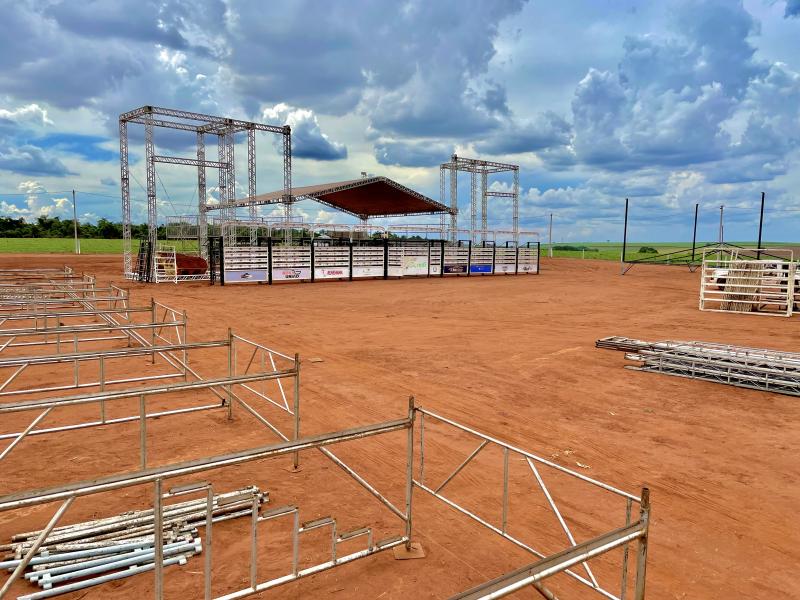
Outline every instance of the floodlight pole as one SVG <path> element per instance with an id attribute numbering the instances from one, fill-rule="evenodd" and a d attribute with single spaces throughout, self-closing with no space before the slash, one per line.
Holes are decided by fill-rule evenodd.
<path id="1" fill-rule="evenodd" d="M 762 191 L 761 196 L 760 216 L 758 236 L 757 249 L 757 260 L 760 260 L 761 253 L 762 237 L 763 223 L 765 200 L 765 192 Z"/>
<path id="2" fill-rule="evenodd" d="M 621 257 L 621 264 L 622 274 L 624 274 L 624 267 L 626 251 L 627 241 L 628 210 L 629 208 L 629 200 L 627 197 L 625 200 L 624 227 L 623 234 L 623 241 Z"/>
<path id="3" fill-rule="evenodd" d="M 76 207 L 76 193 L 74 189 L 72 191 L 73 219 L 74 237 L 74 254 L 80 254 L 80 246 L 78 234 L 77 210 Z M 762 206 L 762 215 L 763 213 L 763 204 Z"/>
<path id="4" fill-rule="evenodd" d="M 695 258 L 696 244 L 696 240 L 698 217 L 699 203 L 696 203 L 695 208 L 694 224 L 693 231 L 692 254 L 691 259 L 693 263 Z"/>
<path id="5" fill-rule="evenodd" d="M 720 245 L 724 242 L 724 205 L 720 205 L 720 215 L 719 228 L 718 241 Z"/>

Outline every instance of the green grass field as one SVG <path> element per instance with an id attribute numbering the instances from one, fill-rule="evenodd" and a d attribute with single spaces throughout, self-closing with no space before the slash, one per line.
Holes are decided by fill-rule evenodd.
<path id="1" fill-rule="evenodd" d="M 0 253 L 74 253 L 74 240 L 70 238 L 0 238 Z M 122 239 L 81 239 L 80 244 L 81 254 L 122 254 Z M 133 240 L 133 251 L 138 252 L 138 240 Z"/>
<path id="2" fill-rule="evenodd" d="M 0 238 L 0 253 L 73 253 L 75 241 L 71 238 Z M 600 260 L 620 260 L 622 246 L 618 243 L 593 243 L 572 242 L 568 243 L 555 243 L 554 246 L 585 247 L 585 250 L 575 250 L 553 249 L 553 256 L 558 257 Z M 655 255 L 638 251 L 645 246 L 653 248 L 660 254 L 691 248 L 691 243 L 681 242 L 660 243 L 632 242 L 627 245 L 626 259 L 633 260 Z M 122 239 L 81 239 L 80 244 L 81 254 L 122 254 Z M 769 242 L 762 245 L 766 247 L 775 247 L 788 246 L 793 244 Z M 543 243 L 541 247 L 543 257 L 548 255 L 548 245 Z M 138 240 L 133 240 L 133 253 L 138 252 Z M 745 246 L 755 246 L 751 243 L 733 242 Z M 193 248 L 186 244 L 183 249 L 190 252 Z"/>

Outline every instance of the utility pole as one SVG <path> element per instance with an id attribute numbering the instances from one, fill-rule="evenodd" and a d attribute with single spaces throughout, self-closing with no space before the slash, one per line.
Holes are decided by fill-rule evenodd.
<path id="1" fill-rule="evenodd" d="M 765 192 L 761 192 L 761 198 L 760 215 L 757 248 L 757 260 L 761 260 L 762 233 L 763 227 L 764 210 L 765 200 Z"/>
<path id="2" fill-rule="evenodd" d="M 76 194 L 74 188 L 72 191 L 73 219 L 74 237 L 74 243 L 75 247 L 74 252 L 76 254 L 80 254 L 80 246 L 78 234 L 78 223 L 77 219 L 76 198 Z"/>
<path id="3" fill-rule="evenodd" d="M 552 258 L 553 256 L 552 233 L 553 215 L 553 213 L 550 213 L 549 232 L 549 257 Z"/>

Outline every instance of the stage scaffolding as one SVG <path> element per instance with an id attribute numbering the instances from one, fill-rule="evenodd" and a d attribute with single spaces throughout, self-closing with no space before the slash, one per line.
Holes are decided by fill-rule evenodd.
<path id="1" fill-rule="evenodd" d="M 260 131 L 282 135 L 283 173 L 284 181 L 282 199 L 286 219 L 290 221 L 292 204 L 291 157 L 291 128 L 287 125 L 272 125 L 155 106 L 144 106 L 121 114 L 119 118 L 121 183 L 124 271 L 126 278 L 134 279 L 131 233 L 131 213 L 128 127 L 130 123 L 144 125 L 145 133 L 145 160 L 147 173 L 148 243 L 152 249 L 156 246 L 158 221 L 156 183 L 156 162 L 197 167 L 198 213 L 198 251 L 201 256 L 207 256 L 206 213 L 208 209 L 206 169 L 217 169 L 218 175 L 219 200 L 220 204 L 232 204 L 236 198 L 235 187 L 236 176 L 234 154 L 236 133 L 247 133 L 247 167 L 248 199 L 256 195 L 256 153 L 255 132 Z M 155 154 L 154 133 L 156 128 L 168 128 L 196 133 L 196 158 L 159 155 Z M 217 160 L 207 160 L 206 154 L 206 136 L 217 136 Z M 227 206 L 221 210 L 227 221 L 235 219 L 235 207 Z M 250 208 L 250 218 L 255 217 L 255 207 Z"/>
<path id="2" fill-rule="evenodd" d="M 519 165 L 461 157 L 453 153 L 450 162 L 440 164 L 440 202 L 444 203 L 447 175 L 449 171 L 450 217 L 449 233 L 451 242 L 457 241 L 458 219 L 458 190 L 457 179 L 459 171 L 470 173 L 470 229 L 472 242 L 485 242 L 486 238 L 480 233 L 488 229 L 488 197 L 511 197 L 513 207 L 512 228 L 515 245 L 519 241 Z M 513 175 L 512 191 L 489 190 L 488 185 L 488 175 L 511 171 Z M 441 226 L 443 238 L 445 233 L 445 222 L 442 216 Z M 478 221 L 478 206 L 480 202 L 480 225 Z"/>

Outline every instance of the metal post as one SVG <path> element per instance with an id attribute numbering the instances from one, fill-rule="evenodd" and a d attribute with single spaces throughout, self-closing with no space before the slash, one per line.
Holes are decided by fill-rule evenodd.
<path id="1" fill-rule="evenodd" d="M 155 600 L 162 600 L 163 596 L 163 532 L 162 481 L 159 477 L 154 483 L 154 547 L 155 553 L 154 557 L 155 583 Z"/>
<path id="2" fill-rule="evenodd" d="M 692 262 L 694 262 L 696 249 L 696 239 L 698 218 L 699 204 L 700 203 L 696 203 L 695 207 L 694 226 L 693 231 L 692 254 Z"/>
<path id="3" fill-rule="evenodd" d="M 202 257 L 209 258 L 208 240 L 207 219 L 207 195 L 206 180 L 205 155 L 205 135 L 202 131 L 197 133 L 198 187 L 198 251 Z"/>
<path id="4" fill-rule="evenodd" d="M 251 128 L 247 130 L 247 138 L 248 190 L 248 198 L 252 201 L 256 193 L 256 152 L 255 129 Z M 257 216 L 257 207 L 252 203 L 249 208 L 249 217 L 251 221 L 255 221 Z M 258 232 L 252 227 L 250 229 L 250 245 L 253 246 Z"/>
<path id="5" fill-rule="evenodd" d="M 219 236 L 218 240 L 219 260 L 219 273 L 220 285 L 223 286 L 225 285 L 225 270 L 224 253 L 224 249 L 225 245 L 223 241 L 223 236 Z"/>
<path id="6" fill-rule="evenodd" d="M 637 557 L 634 600 L 644 600 L 645 596 L 646 563 L 647 555 L 650 508 L 649 489 L 644 487 L 641 494 L 641 500 L 640 521 L 643 526 L 643 534 L 639 541 Z"/>
<path id="7" fill-rule="evenodd" d="M 120 147 L 120 183 L 122 202 L 123 248 L 123 268 L 125 277 L 129 277 L 133 275 L 132 256 L 131 223 L 130 188 L 129 185 L 129 167 L 128 150 L 127 121 L 120 120 L 119 125 Z"/>
<path id="8" fill-rule="evenodd" d="M 155 153 L 154 148 L 152 116 L 149 113 L 146 117 L 145 132 L 145 154 L 147 181 L 148 217 L 148 240 L 150 244 L 151 252 L 155 250 L 157 242 L 157 213 L 156 180 L 155 163 L 153 159 Z M 146 281 L 151 281 L 149 276 Z"/>
<path id="9" fill-rule="evenodd" d="M 625 274 L 625 265 L 624 267 L 626 253 L 627 241 L 627 228 L 628 222 L 629 200 L 627 197 L 625 200 L 624 224 L 623 235 L 623 241 L 621 257 L 621 274 Z M 552 214 L 551 216 L 551 229 L 552 227 Z"/>
<path id="10" fill-rule="evenodd" d="M 513 171 L 513 203 L 512 226 L 514 238 L 514 242 L 518 244 L 519 242 L 519 168 L 517 165 Z"/>
<path id="11" fill-rule="evenodd" d="M 416 414 L 414 397 L 412 394 L 409 398 L 408 407 L 410 424 L 407 435 L 407 455 L 406 478 L 406 515 L 405 522 L 406 550 L 411 551 L 412 515 L 413 483 L 413 450 L 414 440 L 415 418 Z"/>
<path id="12" fill-rule="evenodd" d="M 476 237 L 477 223 L 477 208 L 479 191 L 478 193 L 478 172 L 473 168 L 470 173 L 471 191 L 470 195 L 471 199 L 470 228 L 470 241 L 475 241 Z"/>
<path id="13" fill-rule="evenodd" d="M 78 232 L 77 210 L 76 207 L 76 193 L 74 189 L 72 191 L 73 219 L 74 239 L 74 253 L 79 255 L 81 253 Z M 763 207 L 762 209 L 762 216 L 763 214 Z"/>
<path id="14" fill-rule="evenodd" d="M 468 256 L 467 267 L 466 272 L 467 270 L 467 276 L 470 276 L 471 272 L 472 247 L 473 242 L 469 239 L 468 246 Z"/>
<path id="15" fill-rule="evenodd" d="M 488 175 L 486 171 L 482 169 L 481 176 L 481 240 L 485 245 L 486 239 L 486 231 L 488 228 L 488 207 L 487 184 L 487 179 Z"/>
<path id="16" fill-rule="evenodd" d="M 549 257 L 552 258 L 553 256 L 552 235 L 553 215 L 553 213 L 550 213 L 549 230 Z"/>
<path id="17" fill-rule="evenodd" d="M 540 273 L 540 243 L 541 242 L 537 241 L 537 257 L 536 270 L 536 274 L 539 275 Z"/>
<path id="18" fill-rule="evenodd" d="M 233 336 L 231 328 L 228 328 L 228 374 L 229 378 L 233 378 L 235 370 L 235 361 Z M 227 416 L 228 420 L 232 420 L 232 409 L 233 403 L 232 384 L 228 383 L 226 387 L 227 395 Z"/>
<path id="19" fill-rule="evenodd" d="M 760 260 L 761 256 L 762 235 L 765 200 L 765 193 L 762 191 L 761 196 L 760 217 L 759 224 L 758 236 L 757 249 L 757 260 Z"/>
<path id="20" fill-rule="evenodd" d="M 445 249 L 446 243 L 443 238 L 440 243 L 440 277 L 444 277 L 445 257 Z"/>
<path id="21" fill-rule="evenodd" d="M 294 416 L 294 440 L 299 439 L 300 433 L 300 362 L 299 355 L 297 352 L 294 357 L 295 365 L 294 390 L 293 406 Z M 299 468 L 299 452 L 295 452 L 293 455 L 293 467 L 295 470 Z"/>
<path id="22" fill-rule="evenodd" d="M 206 507 L 205 538 L 205 546 L 204 550 L 205 554 L 204 575 L 204 594 L 205 600 L 211 600 L 212 596 L 211 589 L 212 553 L 212 540 L 213 508 L 213 502 L 214 498 L 213 487 L 209 485 L 207 490 Z"/>
<path id="23" fill-rule="evenodd" d="M 724 205 L 720 205 L 720 219 L 719 224 L 718 243 L 721 245 L 724 241 Z"/>
<path id="24" fill-rule="evenodd" d="M 270 231 L 270 235 L 267 239 L 268 253 L 268 283 L 270 286 L 273 282 L 273 240 L 271 236 L 271 229 Z"/>
<path id="25" fill-rule="evenodd" d="M 388 279 L 389 248 L 388 241 L 389 243 L 388 237 L 384 237 L 383 242 L 384 240 L 384 269 L 383 278 Z"/>
<path id="26" fill-rule="evenodd" d="M 351 281 L 353 280 L 353 241 L 351 238 L 349 241 L 349 273 L 348 280 Z"/>
<path id="27" fill-rule="evenodd" d="M 457 196 L 458 170 L 457 172 L 456 165 L 457 157 L 454 153 L 452 157 L 452 163 L 449 169 L 450 173 L 450 209 L 451 213 L 450 224 L 450 239 L 451 243 L 455 243 L 457 240 L 457 215 L 458 211 Z"/>

